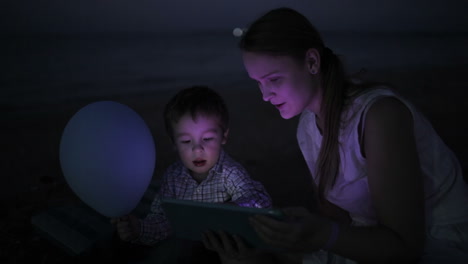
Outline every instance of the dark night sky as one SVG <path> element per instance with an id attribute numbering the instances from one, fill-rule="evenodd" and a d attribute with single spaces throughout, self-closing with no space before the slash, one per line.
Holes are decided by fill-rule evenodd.
<path id="1" fill-rule="evenodd" d="M 304 0 L 238 0 L 234 1 L 220 0 L 135 0 L 76 0 L 72 1 L 56 0 L 7 0 L 0 3 L 0 31 L 14 33 L 43 32 L 54 33 L 123 32 L 171 32 L 209 30 L 231 30 L 235 27 L 243 27 L 257 16 L 274 7 L 287 6 L 297 9 L 309 17 L 312 22 L 321 30 L 336 30 L 357 31 L 361 30 L 380 31 L 406 30 L 411 31 L 468 31 L 468 17 L 465 13 L 468 9 L 468 0 L 448 0 L 444 1 L 428 0 L 398 0 L 386 1 L 364 0 L 324 0 L 320 1 Z"/>

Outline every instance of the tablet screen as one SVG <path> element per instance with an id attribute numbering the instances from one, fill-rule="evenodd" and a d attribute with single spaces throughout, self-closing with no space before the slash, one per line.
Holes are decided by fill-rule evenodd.
<path id="1" fill-rule="evenodd" d="M 247 245 L 252 247 L 275 250 L 263 242 L 249 223 L 249 217 L 257 214 L 261 214 L 276 218 L 281 220 L 282 214 L 278 209 L 264 208 L 253 208 L 236 206 L 227 204 L 199 202 L 187 200 L 169 199 L 162 199 L 162 206 L 171 224 L 175 236 L 179 238 L 194 240 L 202 240 L 202 233 L 208 230 L 214 231 L 218 231 L 222 230 L 230 234 L 236 234 L 243 238 Z"/>

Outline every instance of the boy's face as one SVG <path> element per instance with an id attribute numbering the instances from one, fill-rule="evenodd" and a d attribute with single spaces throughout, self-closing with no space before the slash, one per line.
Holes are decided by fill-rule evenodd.
<path id="1" fill-rule="evenodd" d="M 173 127 L 175 144 L 179 155 L 183 163 L 189 170 L 194 178 L 198 180 L 202 180 L 206 178 L 210 169 L 215 165 L 218 160 L 222 147 L 226 142 L 228 131 L 223 132 L 219 124 L 219 118 L 214 116 L 198 115 L 194 121 L 189 113 L 187 113 L 181 117 L 178 123 L 172 123 Z"/>

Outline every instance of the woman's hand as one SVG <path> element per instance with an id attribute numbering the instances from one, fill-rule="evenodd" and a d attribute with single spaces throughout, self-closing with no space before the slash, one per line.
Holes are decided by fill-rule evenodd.
<path id="1" fill-rule="evenodd" d="M 272 218 L 260 215 L 253 216 L 250 220 L 252 225 L 262 240 L 274 247 L 285 249 L 291 251 L 305 253 L 309 253 L 320 249 L 326 242 L 330 233 L 331 226 L 329 221 L 315 214 L 310 213 L 307 209 L 300 207 L 302 208 L 286 208 L 282 210 L 286 216 L 286 219 L 282 221 L 276 220 Z"/>
<path id="2" fill-rule="evenodd" d="M 255 249 L 248 247 L 239 236 L 235 235 L 230 235 L 223 231 L 215 232 L 210 231 L 206 231 L 203 235 L 203 243 L 207 249 L 217 252 L 223 260 L 223 262 L 235 263 L 235 261 L 242 261 L 243 264 L 244 261 L 254 257 L 255 253 Z"/>
<path id="3" fill-rule="evenodd" d="M 140 234 L 140 222 L 138 218 L 136 216 L 132 215 L 127 215 L 117 218 L 111 218 L 111 224 L 113 224 L 116 228 L 117 232 L 122 240 L 128 242 L 134 240 L 138 238 Z"/>

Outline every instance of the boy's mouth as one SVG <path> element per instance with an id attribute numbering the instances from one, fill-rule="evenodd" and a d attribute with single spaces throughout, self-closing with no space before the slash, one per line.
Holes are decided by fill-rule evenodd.
<path id="1" fill-rule="evenodd" d="M 197 167 L 201 167 L 205 165 L 206 164 L 206 160 L 197 160 L 193 161 L 194 166 Z"/>

